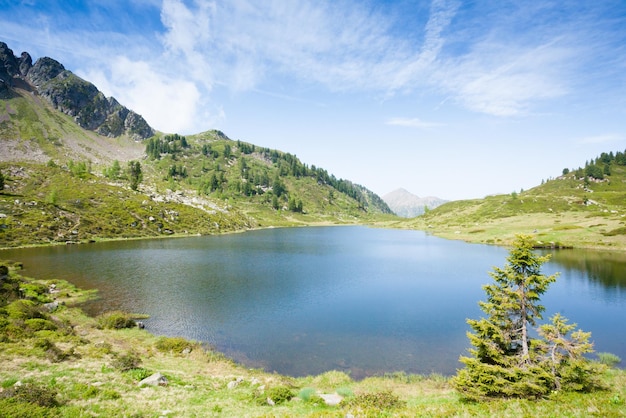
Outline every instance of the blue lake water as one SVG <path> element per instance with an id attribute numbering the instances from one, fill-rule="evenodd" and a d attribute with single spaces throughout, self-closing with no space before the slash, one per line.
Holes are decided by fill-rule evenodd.
<path id="1" fill-rule="evenodd" d="M 460 365 L 457 358 L 468 349 L 466 318 L 481 317 L 477 302 L 485 298 L 481 285 L 491 282 L 488 272 L 495 266 L 503 266 L 508 252 L 505 248 L 445 240 L 417 231 L 390 230 L 359 227 L 318 227 L 262 230 L 233 235 L 101 243 L 89 245 L 23 249 L 0 251 L 0 257 L 25 262 L 25 274 L 44 279 L 65 278 L 81 287 L 99 289 L 100 299 L 85 306 L 92 314 L 116 308 L 150 315 L 145 327 L 154 334 L 183 337 L 207 343 L 245 365 L 294 376 L 317 374 L 331 369 L 347 371 L 355 378 L 395 371 L 453 374 Z M 543 269 L 544 274 L 562 273 L 541 300 L 546 307 L 545 319 L 558 311 L 592 335 L 597 351 L 613 352 L 626 360 L 626 254 L 565 250 L 556 252 Z"/>

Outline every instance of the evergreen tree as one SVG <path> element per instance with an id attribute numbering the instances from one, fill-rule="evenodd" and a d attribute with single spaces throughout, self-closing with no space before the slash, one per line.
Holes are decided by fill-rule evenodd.
<path id="1" fill-rule="evenodd" d="M 141 164 L 137 161 L 129 161 L 128 176 L 131 189 L 136 191 L 143 178 L 141 167 Z"/>
<path id="2" fill-rule="evenodd" d="M 574 331 L 577 325 L 567 323 L 567 319 L 560 314 L 556 314 L 551 319 L 551 323 L 542 325 L 537 332 L 544 340 L 539 342 L 537 349 L 543 356 L 543 360 L 546 365 L 546 369 L 550 371 L 556 390 L 590 391 L 601 386 L 599 379 L 600 365 L 589 362 L 584 358 L 585 354 L 593 352 L 593 344 L 589 341 L 591 333 L 580 330 Z"/>
<path id="3" fill-rule="evenodd" d="M 468 399 L 479 399 L 493 397 L 538 397 L 562 386 L 562 374 L 568 374 L 570 380 L 581 382 L 580 387 L 589 388 L 593 377 L 584 375 L 591 370 L 580 356 L 589 350 L 588 335 L 581 332 L 573 336 L 573 342 L 565 344 L 565 336 L 571 330 L 557 317 L 551 326 L 544 326 L 542 333 L 546 341 L 533 340 L 531 345 L 530 330 L 542 316 L 545 307 L 539 304 L 540 297 L 556 279 L 556 275 L 546 276 L 540 273 L 541 265 L 549 260 L 549 256 L 540 256 L 534 253 L 531 236 L 518 236 L 503 268 L 495 268 L 490 274 L 495 283 L 483 286 L 488 300 L 478 302 L 486 317 L 467 321 L 473 331 L 467 334 L 473 348 L 469 350 L 471 356 L 461 356 L 460 361 L 466 365 L 452 380 L 453 385 Z M 563 347 L 576 347 L 569 352 L 577 355 L 570 356 L 551 354 L 562 353 Z M 581 372 L 564 372 L 572 368 Z M 570 385 L 571 389 L 582 390 Z M 546 338 L 553 335 L 560 337 Z"/>
<path id="4" fill-rule="evenodd" d="M 4 190 L 5 184 L 5 178 L 2 172 L 0 172 L 0 190 Z"/>

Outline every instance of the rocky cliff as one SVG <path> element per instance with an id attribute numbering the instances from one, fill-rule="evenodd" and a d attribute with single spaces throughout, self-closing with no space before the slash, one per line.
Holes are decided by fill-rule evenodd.
<path id="1" fill-rule="evenodd" d="M 53 107 L 74 118 L 77 124 L 84 128 L 109 137 L 117 137 L 125 134 L 136 140 L 144 139 L 154 135 L 154 131 L 148 124 L 143 117 L 121 105 L 112 97 L 108 98 L 92 84 L 82 79 L 64 68 L 62 64 L 51 58 L 47 57 L 40 58 L 33 65 L 31 56 L 27 52 L 23 52 L 20 57 L 16 57 L 11 49 L 4 43 L 0 41 L 0 97 L 10 97 L 14 88 L 26 88 L 45 98 Z"/>

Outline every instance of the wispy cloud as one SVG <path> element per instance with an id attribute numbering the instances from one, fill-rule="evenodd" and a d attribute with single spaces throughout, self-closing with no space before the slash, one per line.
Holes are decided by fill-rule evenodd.
<path id="1" fill-rule="evenodd" d="M 296 92 L 282 90 L 284 81 L 307 88 L 320 88 L 326 92 L 353 91 L 392 96 L 401 93 L 417 101 L 431 95 L 435 101 L 485 114 L 507 117 L 531 114 L 538 104 L 566 96 L 585 83 L 579 68 L 591 68 L 596 80 L 611 70 L 613 78 L 620 72 L 592 65 L 595 54 L 609 56 L 615 40 L 603 49 L 602 25 L 607 23 L 592 13 L 571 13 L 562 19 L 544 17 L 562 11 L 548 2 L 497 5 L 446 0 L 433 0 L 426 4 L 390 5 L 397 13 L 389 13 L 366 2 L 319 0 L 279 1 L 232 0 L 227 2 L 168 0 L 134 0 L 130 6 L 152 11 L 159 16 L 151 24 L 152 31 L 129 30 L 130 14 L 125 14 L 124 28 L 94 26 L 86 16 L 78 27 L 68 25 L 69 17 L 58 7 L 48 14 L 29 6 L 30 14 L 19 24 L 14 19 L 0 18 L 0 36 L 5 41 L 29 39 L 46 55 L 74 56 L 74 69 L 97 80 L 135 107 L 156 125 L 170 119 L 167 129 L 190 131 L 197 128 L 201 122 L 191 116 L 174 115 L 164 118 L 161 110 L 168 102 L 190 115 L 196 115 L 209 103 L 216 84 L 236 91 L 263 91 L 297 98 Z M 425 128 L 429 123 L 414 119 L 395 119 L 387 123 Z M 398 14 L 411 15 L 413 26 L 397 31 Z M 626 53 L 623 48 L 612 61 L 623 69 Z M 122 7 L 124 2 L 103 3 L 108 7 Z M 98 19 L 98 25 L 106 25 L 106 19 Z"/>
<path id="2" fill-rule="evenodd" d="M 430 122 L 424 121 L 418 118 L 403 118 L 397 117 L 399 118 L 391 118 L 385 122 L 387 125 L 408 127 L 415 128 L 422 128 L 422 129 L 438 127 L 443 126 L 443 124 L 434 122 Z"/>

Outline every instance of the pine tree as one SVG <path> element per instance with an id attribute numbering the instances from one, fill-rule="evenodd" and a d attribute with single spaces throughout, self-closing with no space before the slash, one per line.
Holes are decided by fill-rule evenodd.
<path id="1" fill-rule="evenodd" d="M 487 296 L 487 301 L 478 302 L 486 317 L 479 320 L 467 320 L 473 331 L 467 334 L 473 348 L 469 350 L 471 356 L 461 356 L 460 361 L 466 365 L 453 379 L 453 385 L 468 399 L 480 399 L 490 397 L 522 397 L 529 398 L 543 396 L 555 387 L 554 374 L 548 370 L 541 354 L 540 344 L 531 343 L 529 332 L 531 327 L 536 324 L 545 308 L 539 304 L 541 295 L 546 292 L 550 284 L 555 281 L 557 275 L 547 276 L 541 274 L 540 269 L 542 264 L 549 260 L 549 256 L 540 256 L 534 253 L 531 236 L 518 236 L 503 268 L 495 268 L 490 274 L 495 283 L 483 286 Z"/>
<path id="2" fill-rule="evenodd" d="M 580 330 L 574 331 L 578 324 L 568 324 L 566 318 L 557 313 L 551 319 L 551 323 L 542 325 L 537 332 L 543 339 L 537 347 L 538 352 L 542 354 L 546 369 L 550 371 L 554 384 L 554 389 L 558 390 L 589 391 L 602 386 L 598 378 L 601 371 L 601 365 L 590 362 L 584 358 L 585 354 L 593 352 L 593 344 L 589 341 L 591 333 Z"/>
<path id="3" fill-rule="evenodd" d="M 130 182 L 131 189 L 136 191 L 140 182 L 142 181 L 143 177 L 140 162 L 136 161 L 129 161 L 128 177 Z"/>

